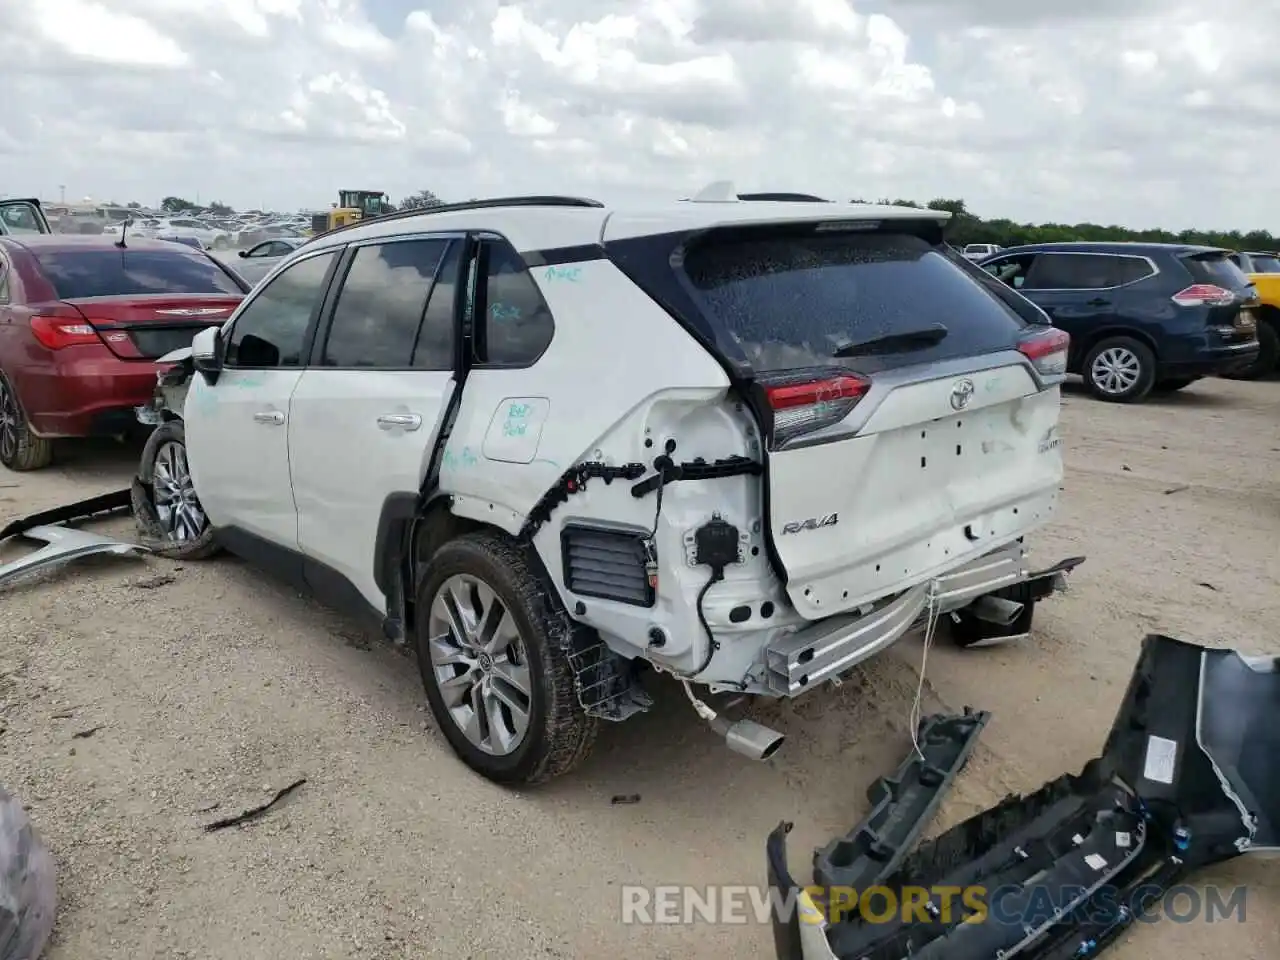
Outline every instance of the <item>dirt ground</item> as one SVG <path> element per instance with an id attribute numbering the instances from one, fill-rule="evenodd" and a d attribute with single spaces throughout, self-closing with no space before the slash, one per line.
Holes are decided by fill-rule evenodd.
<path id="1" fill-rule="evenodd" d="M 60 863 L 61 910 L 48 960 L 180 958 L 638 957 L 688 960 L 772 957 L 769 927 L 749 925 L 623 927 L 619 922 L 621 885 L 761 883 L 765 835 L 783 818 L 792 820 L 791 865 L 805 879 L 810 849 L 866 812 L 865 788 L 903 757 L 922 644 L 909 638 L 840 687 L 761 712 L 790 738 L 769 764 L 753 764 L 723 750 L 669 684 L 657 683 L 658 709 L 605 732 L 582 770 L 533 793 L 507 792 L 472 775 L 454 759 L 429 720 L 413 659 L 232 559 L 181 565 L 150 558 L 88 562 L 0 590 L 0 782 L 25 802 Z M 1205 381 L 1174 397 L 1132 408 L 1100 404 L 1072 391 L 1063 410 L 1068 469 L 1063 511 L 1034 545 L 1040 561 L 1087 554 L 1067 593 L 1040 608 L 1034 640 L 1015 647 L 963 653 L 940 641 L 928 657 L 926 708 L 976 706 L 995 714 L 943 814 L 948 823 L 1080 766 L 1100 749 L 1144 634 L 1153 631 L 1257 652 L 1276 651 L 1280 604 L 1280 384 Z M 1248 884 L 1246 922 L 1141 925 L 1114 952 L 1115 960 L 1280 957 L 1280 878 L 1266 862 L 1247 860 L 1203 877 L 1204 883 Z M 138 450 L 88 446 L 69 451 L 60 466 L 34 476 L 0 472 L 0 520 L 116 488 L 130 475 Z M 301 776 L 307 783 L 256 825 L 206 834 L 203 824 L 254 805 Z M 613 805 L 617 794 L 639 794 L 638 804 Z M 128 535 L 129 521 L 97 525 Z"/>

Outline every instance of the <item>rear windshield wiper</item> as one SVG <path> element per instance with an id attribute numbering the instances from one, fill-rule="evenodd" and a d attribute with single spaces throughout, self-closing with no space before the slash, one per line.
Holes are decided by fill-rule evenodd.
<path id="1" fill-rule="evenodd" d="M 889 334 L 849 343 L 837 347 L 832 354 L 832 358 L 845 358 L 880 353 L 923 348 L 935 345 L 943 340 L 949 334 L 946 325 L 939 323 L 926 328 Z"/>

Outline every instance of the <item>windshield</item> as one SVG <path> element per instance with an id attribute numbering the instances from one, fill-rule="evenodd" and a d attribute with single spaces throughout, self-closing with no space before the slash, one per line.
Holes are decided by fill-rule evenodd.
<path id="1" fill-rule="evenodd" d="M 227 272 L 209 257 L 188 251 L 186 247 L 175 244 L 172 250 L 68 250 L 37 253 L 36 258 L 59 299 L 70 299 L 157 294 L 242 294 L 243 290 Z"/>
<path id="2" fill-rule="evenodd" d="M 842 346 L 884 338 L 901 338 L 899 348 L 835 361 L 865 372 L 1013 348 L 1025 322 L 929 242 L 911 235 L 896 233 L 855 234 L 851 233 L 703 242 L 688 252 L 684 267 L 712 321 L 743 351 L 757 372 L 830 364 Z M 946 327 L 946 335 L 931 343 L 919 341 L 919 331 L 939 324 Z"/>

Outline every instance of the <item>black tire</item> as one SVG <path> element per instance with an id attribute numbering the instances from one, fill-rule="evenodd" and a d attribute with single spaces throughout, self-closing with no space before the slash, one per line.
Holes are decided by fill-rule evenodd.
<path id="1" fill-rule="evenodd" d="M 27 416 L 19 398 L 6 377 L 0 372 L 0 464 L 15 472 L 30 472 L 47 467 L 53 461 L 53 444 L 51 440 L 39 437 L 32 433 Z"/>
<path id="2" fill-rule="evenodd" d="M 1109 337 L 1092 346 L 1086 355 L 1082 367 L 1082 374 L 1086 387 L 1095 398 L 1108 402 L 1131 403 L 1144 399 L 1154 386 L 1156 378 L 1156 359 L 1151 349 L 1140 341 L 1130 337 Z M 1121 385 L 1119 380 L 1109 381 L 1101 368 L 1108 355 L 1116 359 L 1113 369 L 1133 372 L 1134 376 L 1131 382 Z"/>
<path id="3" fill-rule="evenodd" d="M 962 648 L 997 644 L 1009 638 L 1029 633 L 1032 629 L 1036 600 L 1032 597 L 1029 584 L 1022 582 L 993 592 L 992 596 L 1024 604 L 1023 609 L 1011 624 L 1001 625 L 982 620 L 964 610 L 957 611 L 954 615 L 947 618 L 950 622 L 950 633 L 953 643 Z"/>
<path id="4" fill-rule="evenodd" d="M 1157 381 L 1153 389 L 1157 392 L 1162 392 L 1166 393 L 1179 391 L 1198 381 L 1201 378 L 1168 378 Z"/>
<path id="5" fill-rule="evenodd" d="M 416 640 L 418 660 L 426 695 L 437 725 L 458 757 L 477 773 L 497 783 L 530 785 L 545 782 L 573 770 L 589 753 L 597 731 L 597 719 L 588 716 L 580 703 L 571 666 L 564 648 L 573 625 L 557 597 L 543 579 L 526 550 L 498 533 L 473 533 L 446 543 L 430 560 L 416 593 Z M 459 583 L 453 578 L 474 578 L 490 589 L 515 625 L 529 675 L 528 720 L 525 735 L 510 752 L 500 754 L 484 750 L 467 736 L 446 705 L 432 659 L 431 609 L 438 592 L 449 583 Z M 447 642 L 457 647 L 457 635 L 450 631 Z"/>
<path id="6" fill-rule="evenodd" d="M 163 451 L 174 446 L 180 449 L 185 465 L 185 430 L 181 420 L 171 420 L 159 426 L 153 431 L 144 447 L 137 476 L 132 485 L 132 511 L 142 543 L 155 554 L 177 560 L 191 561 L 209 558 L 221 551 L 214 539 L 214 529 L 201 509 L 193 487 L 189 490 L 191 501 L 199 511 L 198 532 L 172 521 L 173 512 L 157 502 L 155 483 L 157 461 Z"/>
<path id="7" fill-rule="evenodd" d="M 1259 352 L 1255 360 L 1243 367 L 1224 372 L 1222 376 L 1228 379 L 1249 381 L 1259 379 L 1274 372 L 1280 364 L 1280 333 L 1277 329 L 1276 322 L 1271 319 L 1272 314 L 1268 313 L 1266 317 L 1260 320 L 1257 327 L 1257 337 L 1259 344 Z"/>

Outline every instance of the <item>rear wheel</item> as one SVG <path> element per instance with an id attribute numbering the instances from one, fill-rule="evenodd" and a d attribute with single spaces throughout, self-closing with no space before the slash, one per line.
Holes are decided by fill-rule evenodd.
<path id="1" fill-rule="evenodd" d="M 1127 403 L 1142 400 L 1154 387 L 1156 362 L 1153 352 L 1144 343 L 1129 337 L 1115 337 L 1105 339 L 1092 347 L 1085 357 L 1082 372 L 1086 387 L 1097 398 L 1108 402 Z"/>
<path id="2" fill-rule="evenodd" d="M 418 661 L 428 701 L 438 726 L 456 754 L 472 769 L 496 783 L 535 784 L 568 772 L 585 758 L 594 740 L 597 722 L 582 709 L 564 643 L 571 624 L 558 600 L 531 565 L 524 549 L 495 533 L 477 533 L 448 542 L 431 559 L 416 596 L 416 629 Z"/>
<path id="3" fill-rule="evenodd" d="M 1257 327 L 1257 337 L 1259 344 L 1259 352 L 1254 361 L 1242 367 L 1222 374 L 1226 378 L 1240 380 L 1255 380 L 1268 375 L 1275 371 L 1280 363 L 1280 334 L 1269 313 L 1267 318 L 1260 321 Z"/>
<path id="4" fill-rule="evenodd" d="M 138 474 L 132 489 L 132 509 L 141 538 L 154 553 L 177 560 L 197 560 L 212 556 L 220 551 L 214 540 L 214 531 L 196 494 L 187 459 L 184 427 L 181 421 L 173 420 L 160 425 L 153 431 L 144 448 Z"/>
<path id="5" fill-rule="evenodd" d="M 53 442 L 32 433 L 25 413 L 15 391 L 5 376 L 0 373 L 0 462 L 7 468 L 16 472 L 34 471 L 48 466 L 53 460 Z"/>

